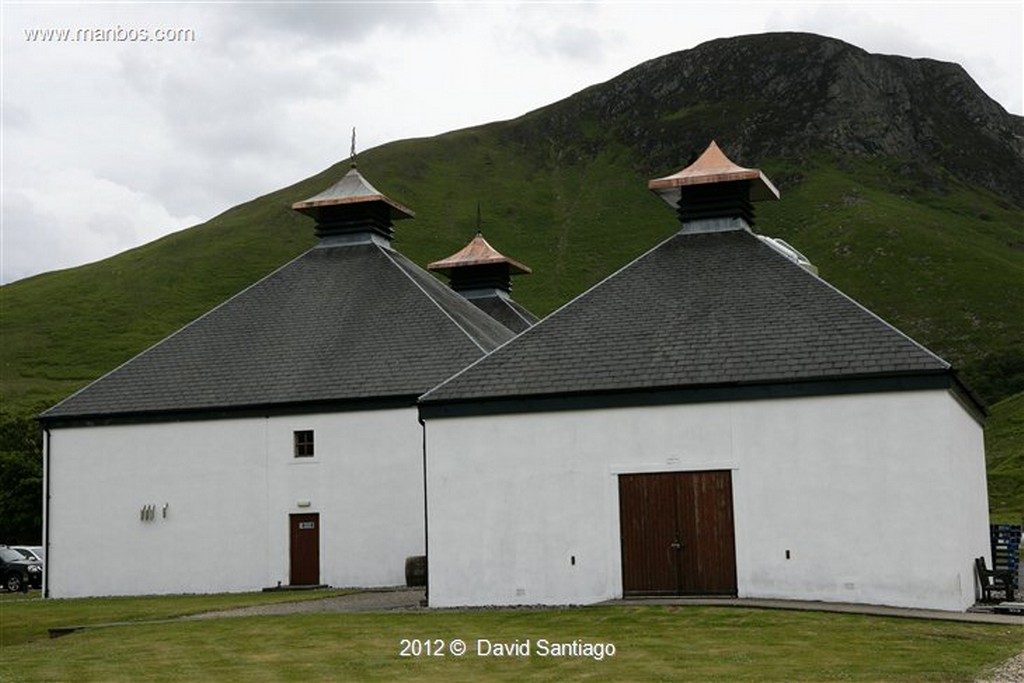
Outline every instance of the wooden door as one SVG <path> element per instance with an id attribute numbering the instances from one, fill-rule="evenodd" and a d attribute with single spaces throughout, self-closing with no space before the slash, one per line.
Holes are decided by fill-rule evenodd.
<path id="1" fill-rule="evenodd" d="M 319 515 L 315 513 L 290 515 L 290 585 L 316 585 L 320 584 L 319 569 L 320 562 L 319 555 Z"/>
<path id="2" fill-rule="evenodd" d="M 619 475 L 620 533 L 622 561 L 623 590 L 626 595 L 736 595 L 735 552 L 730 471 L 705 471 Z"/>

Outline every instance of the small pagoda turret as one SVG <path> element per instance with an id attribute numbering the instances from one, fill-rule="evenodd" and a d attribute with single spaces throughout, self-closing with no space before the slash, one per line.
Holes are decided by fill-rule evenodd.
<path id="1" fill-rule="evenodd" d="M 691 165 L 674 174 L 649 181 L 648 187 L 677 210 L 684 232 L 701 232 L 754 227 L 753 202 L 780 199 L 779 191 L 760 170 L 741 167 L 733 162 L 724 154 L 714 140 Z"/>
<path id="2" fill-rule="evenodd" d="M 511 298 L 511 276 L 532 273 L 529 267 L 500 253 L 489 244 L 479 230 L 475 237 L 463 248 L 445 259 L 428 264 L 427 269 L 445 274 L 449 279 L 450 287 L 513 331 L 519 332 L 533 325 L 538 319 Z"/>
<path id="3" fill-rule="evenodd" d="M 647 187 L 676 209 L 682 226 L 680 233 L 719 232 L 733 230 L 746 230 L 752 233 L 755 220 L 753 202 L 780 199 L 780 193 L 762 171 L 739 166 L 729 159 L 713 140 L 696 161 L 673 175 L 650 180 Z M 760 240 L 813 274 L 818 275 L 818 269 L 806 256 L 782 239 L 758 235 Z"/>
<path id="4" fill-rule="evenodd" d="M 316 221 L 316 235 L 324 242 L 334 244 L 376 241 L 387 247 L 394 235 L 393 221 L 415 217 L 414 212 L 383 194 L 367 181 L 353 162 L 351 168 L 340 181 L 314 196 L 292 204 L 293 209 L 311 217 Z"/>

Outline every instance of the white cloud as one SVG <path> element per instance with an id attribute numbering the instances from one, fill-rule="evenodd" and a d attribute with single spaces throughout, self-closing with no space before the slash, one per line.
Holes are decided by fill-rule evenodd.
<path id="1" fill-rule="evenodd" d="M 226 39 L 243 37 L 254 38 L 258 42 L 279 42 L 282 38 L 290 42 L 294 40 L 311 41 L 318 44 L 329 43 L 343 45 L 342 41 L 349 43 L 361 43 L 371 40 L 376 30 L 382 27 L 406 31 L 413 30 L 419 31 L 437 20 L 437 6 L 426 3 L 388 3 L 364 1 L 360 2 L 287 3 L 289 2 L 236 4 L 221 6 L 227 29 L 221 36 Z"/>
<path id="2" fill-rule="evenodd" d="M 125 249 L 125 245 L 139 245 L 181 228 L 201 222 L 195 215 L 172 215 L 161 205 L 150 198 L 111 181 L 97 177 L 86 169 L 65 169 L 46 174 L 45 178 L 27 185 L 5 188 L 3 246 L 4 256 L 3 279 L 11 281 L 45 270 L 64 268 L 96 260 Z"/>

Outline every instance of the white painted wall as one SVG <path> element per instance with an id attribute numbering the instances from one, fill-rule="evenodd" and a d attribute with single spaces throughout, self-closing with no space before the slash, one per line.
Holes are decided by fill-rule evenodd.
<path id="1" fill-rule="evenodd" d="M 909 392 L 428 420 L 427 424 L 430 600 L 432 606 L 590 603 L 622 596 L 617 477 L 618 473 L 728 469 L 732 470 L 739 596 L 868 603 L 962 611 L 974 602 L 973 557 L 989 554 L 987 497 L 982 429 L 947 391 Z"/>
<path id="2" fill-rule="evenodd" d="M 424 553 L 423 526 L 422 434 L 414 408 L 396 410 L 58 429 L 51 430 L 48 477 L 50 492 L 47 572 L 52 597 L 247 591 L 289 582 L 289 514 L 312 512 L 320 514 L 321 582 L 336 586 L 383 586 L 404 584 L 405 557 Z M 316 455 L 312 458 L 293 458 L 293 431 L 314 429 Z M 156 505 L 156 520 L 141 522 L 139 509 L 148 504 Z"/>

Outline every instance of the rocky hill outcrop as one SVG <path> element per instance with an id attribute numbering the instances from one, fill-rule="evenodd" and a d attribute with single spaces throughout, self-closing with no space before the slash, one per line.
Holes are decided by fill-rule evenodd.
<path id="1" fill-rule="evenodd" d="M 678 148 L 701 150 L 710 138 L 726 139 L 730 153 L 737 158 L 797 157 L 819 151 L 900 159 L 907 163 L 904 173 L 919 175 L 922 183 L 940 185 L 937 175 L 944 169 L 962 181 L 983 187 L 1024 207 L 1024 117 L 1011 115 L 985 94 L 960 65 L 932 60 L 873 54 L 835 39 L 803 33 L 775 33 L 720 39 L 643 63 L 615 78 L 524 117 L 535 134 L 549 140 L 577 140 L 579 153 L 595 150 L 609 141 L 595 136 L 598 131 L 637 151 L 647 173 L 679 165 Z"/>

